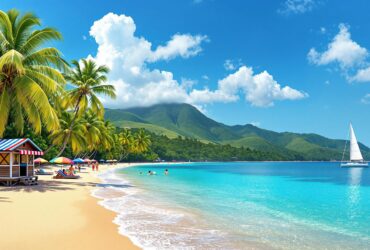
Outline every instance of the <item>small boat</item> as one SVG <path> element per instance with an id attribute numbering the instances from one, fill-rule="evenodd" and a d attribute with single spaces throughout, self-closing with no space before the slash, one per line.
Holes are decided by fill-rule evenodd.
<path id="1" fill-rule="evenodd" d="M 354 130 L 351 123 L 350 124 L 349 130 L 350 138 L 350 161 L 348 162 L 343 162 L 344 154 L 346 150 L 346 144 L 345 146 L 342 159 L 341 167 L 345 167 L 349 168 L 356 167 L 365 168 L 363 167 L 368 167 L 368 163 L 364 161 L 364 160 L 359 147 L 354 131 Z"/>

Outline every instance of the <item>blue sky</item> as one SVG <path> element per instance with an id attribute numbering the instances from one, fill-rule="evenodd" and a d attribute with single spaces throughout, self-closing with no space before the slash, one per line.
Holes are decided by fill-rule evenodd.
<path id="1" fill-rule="evenodd" d="M 81 1 L 2 0 L 0 4 L 2 10 L 13 8 L 35 12 L 42 20 L 44 25 L 57 28 L 63 35 L 64 41 L 55 44 L 68 60 L 90 57 L 111 67 L 110 81 L 117 86 L 119 97 L 115 101 L 103 99 L 108 107 L 124 107 L 176 101 L 194 104 L 215 120 L 228 124 L 254 123 L 263 128 L 279 131 L 314 132 L 333 138 L 345 138 L 348 132 L 348 122 L 352 121 L 360 141 L 370 145 L 370 136 L 368 132 L 370 100 L 370 76 L 368 51 L 370 47 L 369 27 L 370 23 L 370 5 L 367 1 L 301 0 L 249 1 L 194 0 L 138 1 L 111 0 L 99 1 Z"/>

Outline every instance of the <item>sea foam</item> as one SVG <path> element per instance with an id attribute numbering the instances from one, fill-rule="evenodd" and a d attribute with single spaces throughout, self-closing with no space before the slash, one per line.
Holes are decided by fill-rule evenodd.
<path id="1" fill-rule="evenodd" d="M 92 195 L 100 199 L 99 204 L 108 209 L 114 211 L 117 215 L 113 222 L 119 226 L 119 233 L 130 238 L 134 244 L 144 249 L 182 249 L 186 250 L 197 249 L 234 249 L 234 247 L 228 243 L 226 234 L 218 230 L 208 229 L 204 221 L 195 214 L 178 208 L 168 207 L 168 205 L 149 196 L 145 191 L 135 186 L 126 179 L 121 174 L 116 174 L 114 170 L 109 170 L 97 176 L 103 181 L 97 188 L 92 191 Z"/>

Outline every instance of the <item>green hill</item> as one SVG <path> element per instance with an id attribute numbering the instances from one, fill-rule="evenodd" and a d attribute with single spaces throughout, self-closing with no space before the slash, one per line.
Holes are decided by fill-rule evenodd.
<path id="1" fill-rule="evenodd" d="M 218 144 L 229 144 L 236 147 L 245 147 L 261 151 L 270 152 L 286 156 L 290 159 L 323 160 L 341 159 L 345 141 L 331 139 L 315 134 L 304 134 L 285 132 L 280 133 L 259 128 L 250 124 L 230 126 L 214 121 L 206 116 L 194 107 L 188 104 L 161 104 L 148 107 L 133 108 L 118 110 L 120 109 L 107 109 L 105 113 L 106 119 L 111 120 L 117 127 L 144 128 L 156 134 L 164 135 L 170 138 L 174 138 L 180 136 L 194 138 L 204 142 L 210 142 Z M 370 149 L 361 143 L 360 146 L 365 158 L 370 159 Z"/>

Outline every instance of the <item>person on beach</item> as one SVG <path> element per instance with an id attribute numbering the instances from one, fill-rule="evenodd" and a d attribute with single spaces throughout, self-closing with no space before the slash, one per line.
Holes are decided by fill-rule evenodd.
<path id="1" fill-rule="evenodd" d="M 168 169 L 165 169 L 164 174 L 167 175 L 169 174 Z"/>
<path id="2" fill-rule="evenodd" d="M 95 171 L 95 165 L 96 164 L 92 163 L 92 171 Z"/>
<path id="3" fill-rule="evenodd" d="M 70 175 L 73 175 L 74 173 L 74 169 L 73 165 L 70 165 L 69 172 Z"/>
<path id="4" fill-rule="evenodd" d="M 98 170 L 99 172 L 98 167 L 99 169 L 99 163 L 97 162 L 95 167 L 97 172 Z"/>

